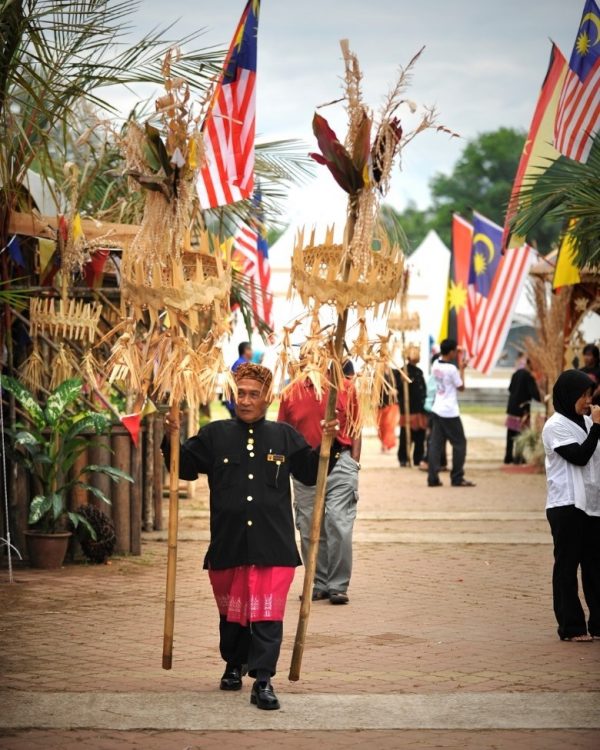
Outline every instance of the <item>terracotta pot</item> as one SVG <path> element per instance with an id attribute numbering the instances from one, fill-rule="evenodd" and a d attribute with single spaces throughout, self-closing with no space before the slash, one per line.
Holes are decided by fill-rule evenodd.
<path id="1" fill-rule="evenodd" d="M 46 533 L 29 530 L 25 533 L 29 562 L 32 567 L 43 569 L 56 569 L 62 566 L 67 550 L 69 539 L 72 535 L 72 532 L 66 532 Z"/>

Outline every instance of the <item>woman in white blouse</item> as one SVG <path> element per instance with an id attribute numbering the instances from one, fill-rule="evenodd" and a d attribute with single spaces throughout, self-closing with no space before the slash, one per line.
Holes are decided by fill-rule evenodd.
<path id="1" fill-rule="evenodd" d="M 548 489 L 546 511 L 554 542 L 553 601 L 560 640 L 582 642 L 600 638 L 600 407 L 591 405 L 593 383 L 587 375 L 575 370 L 567 370 L 560 375 L 553 388 L 553 402 L 555 413 L 547 420 L 542 433 Z M 580 566 L 584 597 L 589 610 L 589 618 L 586 626 L 585 614 L 578 595 L 578 570 Z"/>

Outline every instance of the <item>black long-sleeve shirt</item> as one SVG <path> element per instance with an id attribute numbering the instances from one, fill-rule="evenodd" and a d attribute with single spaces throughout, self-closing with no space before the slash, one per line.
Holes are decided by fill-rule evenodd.
<path id="1" fill-rule="evenodd" d="M 204 568 L 222 569 L 244 565 L 275 566 L 296 566 L 301 564 L 295 541 L 293 516 L 291 506 L 290 473 L 305 485 L 314 485 L 317 478 L 319 451 L 311 448 L 300 434 L 288 424 L 262 420 L 249 424 L 237 419 L 209 423 L 181 446 L 179 477 L 185 480 L 195 480 L 199 474 L 207 474 L 210 491 L 210 522 L 211 540 L 204 562 Z M 164 440 L 161 447 L 168 467 L 170 453 L 168 440 Z"/>
<path id="2" fill-rule="evenodd" d="M 555 450 L 562 458 L 569 462 L 578 466 L 585 466 L 588 462 L 593 454 L 600 438 L 600 424 L 594 423 L 591 427 L 586 438 L 581 444 L 575 443 L 556 447 Z"/>
<path id="3" fill-rule="evenodd" d="M 509 396 L 506 413 L 510 415 L 521 417 L 530 411 L 530 402 L 533 400 L 540 401 L 539 389 L 533 376 L 526 368 L 521 368 L 513 373 L 509 386 Z"/>

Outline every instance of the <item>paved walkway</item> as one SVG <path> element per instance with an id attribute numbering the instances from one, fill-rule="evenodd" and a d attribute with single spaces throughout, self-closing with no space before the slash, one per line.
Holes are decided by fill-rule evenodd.
<path id="1" fill-rule="evenodd" d="M 598 748 L 600 744 L 600 644 L 563 644 L 556 638 L 549 583 L 553 554 L 543 513 L 544 481 L 541 475 L 503 472 L 497 459 L 501 454 L 503 433 L 492 428 L 471 440 L 468 476 L 477 482 L 476 489 L 428 488 L 422 471 L 397 468 L 395 456 L 381 455 L 374 439 L 367 439 L 356 533 L 355 568 L 348 607 L 332 607 L 327 601 L 313 604 L 300 682 L 286 680 L 303 579 L 299 570 L 290 595 L 283 650 L 276 685 L 283 706 L 281 712 L 260 712 L 248 704 L 249 680 L 242 693 L 224 694 L 215 689 L 223 666 L 217 656 L 216 613 L 209 586 L 201 567 L 206 535 L 206 488 L 200 481 L 193 499 L 182 502 L 173 670 L 160 669 L 166 547 L 155 533 L 145 538 L 142 558 L 117 558 L 108 566 L 71 565 L 56 573 L 18 570 L 16 585 L 0 584 L 0 662 L 0 748 L 7 750 L 136 748 L 152 750 L 227 748 L 345 748 L 368 744 L 371 748 Z"/>

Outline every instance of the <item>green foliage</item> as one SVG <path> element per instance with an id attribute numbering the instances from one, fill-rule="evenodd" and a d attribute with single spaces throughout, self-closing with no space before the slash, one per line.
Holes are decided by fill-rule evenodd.
<path id="1" fill-rule="evenodd" d="M 552 219 L 563 228 L 569 227 L 569 233 L 572 237 L 576 265 L 581 268 L 587 265 L 594 269 L 600 269 L 600 135 L 596 134 L 592 148 L 586 163 L 580 163 L 562 156 L 540 174 L 535 176 L 524 184 L 519 196 L 519 208 L 513 224 L 515 231 L 522 235 L 530 235 L 545 221 Z"/>
<path id="2" fill-rule="evenodd" d="M 525 133 L 509 128 L 501 128 L 495 131 L 481 134 L 467 143 L 459 159 L 450 174 L 437 173 L 430 182 L 432 198 L 431 206 L 421 212 L 412 204 L 402 212 L 396 212 L 391 207 L 387 210 L 396 214 L 407 236 L 410 251 L 418 245 L 430 229 L 434 229 L 449 247 L 451 239 L 451 218 L 453 213 L 458 213 L 470 220 L 473 209 L 502 226 L 525 139 Z M 538 225 L 529 240 L 537 244 L 543 254 L 550 250 L 558 235 L 556 225 L 548 221 Z"/>
<path id="3" fill-rule="evenodd" d="M 154 30 L 134 42 L 129 39 L 131 21 L 139 10 L 140 3 L 116 0 L 3 0 L 0 4 L 0 182 L 3 202 L 9 210 L 17 205 L 27 170 L 35 164 L 43 166 L 40 173 L 50 191 L 55 192 L 48 165 L 55 159 L 62 164 L 64 153 L 63 142 L 70 118 L 74 121 L 82 101 L 106 112 L 116 112 L 109 95 L 102 99 L 102 90 L 109 86 L 142 83 L 162 85 L 161 63 L 167 50 L 176 45 L 184 48 L 199 36 L 196 31 L 181 39 L 167 39 L 167 28 Z M 204 89 L 219 70 L 223 57 L 222 51 L 214 50 L 187 50 L 173 68 L 173 75 L 182 76 L 194 86 Z"/>
<path id="4" fill-rule="evenodd" d="M 49 395 L 44 410 L 39 406 L 34 396 L 18 381 L 7 376 L 0 376 L 0 383 L 3 389 L 13 394 L 30 419 L 32 424 L 17 423 L 14 429 L 5 430 L 12 441 L 12 458 L 28 470 L 43 490 L 30 501 L 29 523 L 39 529 L 48 532 L 60 530 L 70 521 L 75 528 L 81 522 L 93 536 L 94 532 L 85 518 L 76 512 L 67 512 L 66 504 L 69 491 L 76 486 L 81 487 L 106 503 L 111 503 L 102 491 L 82 480 L 84 476 L 94 473 L 103 473 L 115 481 L 133 481 L 130 475 L 113 467 L 91 464 L 83 467 L 69 478 L 70 473 L 76 460 L 91 443 L 89 433 L 97 435 L 106 432 L 111 423 L 110 417 L 100 413 L 78 410 L 77 404 L 81 397 L 82 381 L 75 378 L 64 381 Z"/>
<path id="5" fill-rule="evenodd" d="M 532 428 L 528 428 L 520 433 L 514 440 L 514 448 L 516 457 L 523 457 L 527 463 L 540 467 L 544 466 L 545 455 L 541 432 Z"/>

